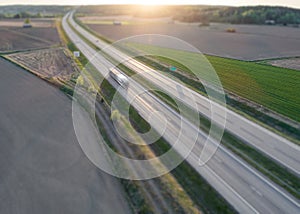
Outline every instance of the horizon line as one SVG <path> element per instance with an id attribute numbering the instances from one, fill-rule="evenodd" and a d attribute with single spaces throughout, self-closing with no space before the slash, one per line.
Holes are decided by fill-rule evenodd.
<path id="1" fill-rule="evenodd" d="M 92 4 L 47 4 L 49 3 L 35 4 L 22 3 L 16 4 L 1 4 L 0 2 L 0 7 L 5 6 L 103 6 L 114 5 L 112 6 L 123 5 L 142 6 L 148 6 L 152 7 L 159 6 L 183 6 L 187 5 L 196 6 L 212 6 L 219 7 L 217 6 L 232 7 L 257 7 L 261 6 L 272 7 L 282 7 L 294 9 L 300 9 L 300 7 L 297 7 L 285 5 L 270 5 L 264 4 L 246 5 L 237 5 L 217 4 L 192 4 L 194 3 L 186 4 L 177 3 L 173 4 L 159 4 L 155 5 L 149 4 L 139 4 L 133 3 L 121 4 L 115 3 L 117 4 L 111 3 L 106 3 L 98 4 L 100 3 Z"/>

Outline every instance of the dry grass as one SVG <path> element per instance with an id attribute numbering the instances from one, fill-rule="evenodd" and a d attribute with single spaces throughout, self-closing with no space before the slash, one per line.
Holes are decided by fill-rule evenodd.
<path id="1" fill-rule="evenodd" d="M 66 50 L 62 48 L 54 48 L 52 49 L 46 49 L 19 53 L 7 55 L 5 57 L 14 62 L 29 70 L 39 76 L 45 79 L 53 79 L 66 81 L 71 79 L 73 74 L 77 70 L 70 56 Z"/>

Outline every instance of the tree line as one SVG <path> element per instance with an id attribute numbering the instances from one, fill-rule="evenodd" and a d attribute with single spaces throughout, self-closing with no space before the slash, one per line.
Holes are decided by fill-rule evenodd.
<path id="1" fill-rule="evenodd" d="M 204 21 L 219 22 L 223 22 L 237 24 L 263 24 L 267 21 L 273 21 L 274 23 L 286 25 L 289 24 L 300 24 L 300 10 L 291 8 L 283 7 L 259 6 L 252 7 L 233 7 L 201 8 L 197 8 L 191 9 L 190 7 L 187 11 L 178 12 L 174 17 L 175 20 L 190 22 L 200 22 Z"/>
<path id="2" fill-rule="evenodd" d="M 51 5 L 43 6 L 23 5 L 13 5 L 9 6 L 0 6 L 0 19 L 9 18 L 33 18 L 52 17 L 61 16 L 67 12 L 68 11 L 74 8 L 75 7 L 69 6 L 49 6 Z"/>
<path id="3" fill-rule="evenodd" d="M 100 6 L 83 6 L 78 10 L 78 14 L 84 15 L 88 14 L 89 15 L 129 15 L 146 18 L 169 17 L 173 17 L 173 20 L 188 22 L 215 22 L 239 24 L 264 24 L 267 20 L 271 20 L 278 24 L 300 24 L 300 10 L 292 8 L 275 6 L 251 6 L 241 7 L 219 6 L 195 5 L 158 6 L 150 6 L 128 5 L 104 5 Z"/>
<path id="4" fill-rule="evenodd" d="M 78 14 L 85 15 L 130 15 L 138 17 L 150 18 L 165 17 L 173 17 L 174 20 L 186 22 L 200 22 L 204 23 L 215 22 L 239 24 L 263 24 L 269 21 L 268 23 L 282 24 L 284 25 L 291 24 L 300 24 L 300 9 L 289 8 L 287 7 L 265 6 L 252 6 L 240 7 L 218 6 L 196 5 L 151 6 L 131 5 L 100 5 L 98 6 L 83 6 L 78 9 Z M 48 7 L 42 6 L 8 6 L 4 7 L 0 7 L 0 18 L 35 18 L 61 16 L 67 11 L 74 9 L 74 7 L 66 6 L 52 6 Z"/>

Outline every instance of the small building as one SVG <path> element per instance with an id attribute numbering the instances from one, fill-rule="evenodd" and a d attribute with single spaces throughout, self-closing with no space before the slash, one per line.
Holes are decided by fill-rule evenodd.
<path id="1" fill-rule="evenodd" d="M 80 56 L 80 52 L 78 51 L 74 51 L 73 53 L 74 57 L 79 58 Z"/>
<path id="2" fill-rule="evenodd" d="M 115 20 L 113 23 L 115 25 L 122 25 L 122 22 L 120 21 Z"/>
<path id="3" fill-rule="evenodd" d="M 275 23 L 275 21 L 273 20 L 265 20 L 265 24 L 272 25 L 276 24 Z"/>

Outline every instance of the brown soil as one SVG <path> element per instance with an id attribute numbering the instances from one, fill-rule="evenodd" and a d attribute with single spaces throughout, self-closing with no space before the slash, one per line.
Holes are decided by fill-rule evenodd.
<path id="1" fill-rule="evenodd" d="M 52 27 L 54 23 L 54 19 L 49 18 L 44 18 L 42 19 L 30 19 L 31 23 L 33 27 L 46 28 Z M 24 19 L 2 19 L 4 20 L 0 20 L 0 27 L 22 27 L 24 22 Z"/>
<path id="2" fill-rule="evenodd" d="M 60 43 L 59 35 L 53 21 L 46 22 L 46 26 L 45 23 L 42 27 L 22 28 L 23 22 L 16 22 L 18 21 L 12 22 L 16 25 L 18 24 L 21 26 L 15 26 L 13 25 L 1 27 L 5 24 L 10 24 L 5 22 L 0 21 L 0 38 L 1 36 L 0 45 L 0 52 L 8 52 L 24 50 L 29 50 L 34 49 L 43 48 L 56 45 Z"/>

